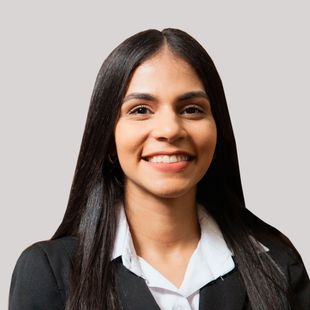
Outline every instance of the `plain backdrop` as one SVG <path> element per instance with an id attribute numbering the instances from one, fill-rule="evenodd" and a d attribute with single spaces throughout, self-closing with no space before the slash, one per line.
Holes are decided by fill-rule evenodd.
<path id="1" fill-rule="evenodd" d="M 10 280 L 15 263 L 22 250 L 34 242 L 50 238 L 61 222 L 66 206 L 87 113 L 89 101 L 95 78 L 101 64 L 114 47 L 136 32 L 150 28 L 162 29 L 166 27 L 180 28 L 194 36 L 209 52 L 215 63 L 222 78 L 236 138 L 243 186 L 247 207 L 260 217 L 287 235 L 302 255 L 306 268 L 310 271 L 309 225 L 310 125 L 309 75 L 310 69 L 310 25 L 308 1 L 218 1 L 100 1 L 44 1 L 40 0 L 16 1 L 1 1 L 0 8 L 0 86 L 0 135 L 1 149 L 0 172 L 1 204 L 0 231 L 1 244 L 0 285 L 0 309 L 6 309 Z"/>

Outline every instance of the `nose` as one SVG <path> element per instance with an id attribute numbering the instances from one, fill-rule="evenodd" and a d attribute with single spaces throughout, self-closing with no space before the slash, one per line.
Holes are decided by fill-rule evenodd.
<path id="1" fill-rule="evenodd" d="M 152 136 L 156 139 L 162 141 L 166 141 L 170 143 L 183 138 L 186 136 L 186 131 L 183 125 L 182 119 L 178 115 L 176 112 L 169 108 L 170 109 L 164 109 L 159 113 L 155 116 L 152 131 Z"/>

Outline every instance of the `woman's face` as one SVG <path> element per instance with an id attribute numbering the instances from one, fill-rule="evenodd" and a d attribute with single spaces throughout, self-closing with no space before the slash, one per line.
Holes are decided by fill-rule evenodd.
<path id="1" fill-rule="evenodd" d="M 141 64 L 135 71 L 129 83 L 115 128 L 115 141 L 118 158 L 124 174 L 125 193 L 136 193 L 142 195 L 151 195 L 163 198 L 177 198 L 196 190 L 196 185 L 207 171 L 212 160 L 216 144 L 216 125 L 211 112 L 210 104 L 202 83 L 190 65 L 181 59 L 171 54 L 168 49 L 163 49 L 160 53 Z"/>

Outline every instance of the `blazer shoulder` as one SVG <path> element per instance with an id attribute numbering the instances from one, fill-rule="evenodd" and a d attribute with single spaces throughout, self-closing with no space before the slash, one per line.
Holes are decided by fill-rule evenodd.
<path id="1" fill-rule="evenodd" d="M 259 241 L 269 249 L 268 253 L 277 264 L 280 268 L 286 278 L 288 283 L 293 305 L 293 309 L 310 309 L 310 282 L 308 274 L 301 257 L 298 251 L 287 237 L 276 229 L 274 229 L 274 233 L 269 234 L 265 235 L 263 239 L 262 237 Z"/>
<path id="2" fill-rule="evenodd" d="M 254 238 L 269 249 L 269 255 L 273 257 L 279 264 L 283 264 L 285 265 L 298 262 L 302 262 L 301 256 L 294 246 L 290 239 L 275 227 L 265 222 L 249 210 L 245 208 L 243 214 L 242 214 L 244 222 L 246 223 Z"/>
<path id="3" fill-rule="evenodd" d="M 45 241 L 42 241 L 35 243 L 26 249 L 23 253 L 23 254 L 28 252 L 30 255 L 33 249 L 35 253 L 35 248 L 39 248 L 48 256 L 52 263 L 53 262 L 67 260 L 68 260 L 72 261 L 75 251 L 75 249 L 77 245 L 77 238 L 72 236 L 66 236 L 57 239 L 53 239 Z"/>
<path id="4" fill-rule="evenodd" d="M 10 310 L 42 308 L 57 309 L 64 309 L 64 306 L 68 290 L 70 277 L 72 266 L 72 261 L 77 241 L 74 237 L 64 237 L 59 239 L 37 242 L 24 250 L 18 259 L 13 272 L 10 290 L 9 305 Z"/>
<path id="5" fill-rule="evenodd" d="M 302 259 L 298 251 L 288 237 L 281 232 L 274 228 L 272 231 L 265 231 L 257 240 L 261 242 L 265 246 L 269 249 L 268 253 L 281 265 L 285 266 L 299 263 L 303 263 Z"/>

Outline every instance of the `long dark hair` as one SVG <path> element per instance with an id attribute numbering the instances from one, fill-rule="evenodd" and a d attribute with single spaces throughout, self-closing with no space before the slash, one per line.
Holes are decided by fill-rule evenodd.
<path id="1" fill-rule="evenodd" d="M 154 30 L 147 30 L 134 35 L 123 42 L 105 60 L 99 72 L 95 83 L 67 209 L 63 221 L 53 237 L 74 236 L 78 239 L 78 244 L 66 310 L 99 309 L 120 309 L 114 281 L 115 272 L 110 262 L 114 243 L 117 215 L 114 205 L 123 199 L 123 172 L 115 159 L 114 128 L 129 79 L 138 66 L 157 52 L 166 44 L 172 53 L 185 60 L 195 69 L 203 84 L 210 99 L 212 112 L 217 126 L 217 138 L 216 155 L 208 171 L 197 185 L 197 200 L 206 207 L 218 223 L 229 246 L 233 251 L 236 264 L 246 289 L 253 310 L 270 309 L 287 309 L 289 304 L 287 284 L 279 268 L 267 254 L 258 254 L 260 246 L 255 240 L 265 231 L 271 234 L 280 236 L 280 233 L 257 218 L 245 208 L 234 136 L 221 80 L 211 58 L 200 44 L 188 34 L 180 30 L 168 28 L 162 31 Z"/>

